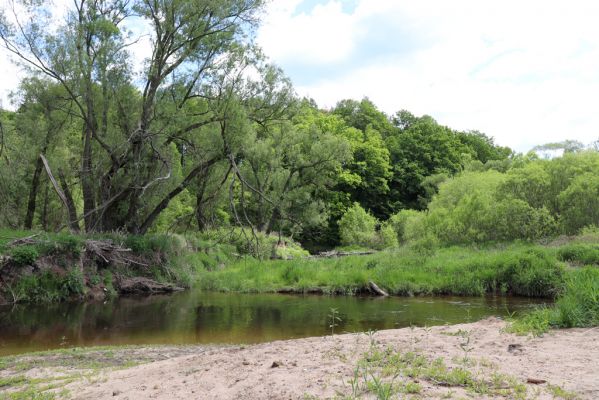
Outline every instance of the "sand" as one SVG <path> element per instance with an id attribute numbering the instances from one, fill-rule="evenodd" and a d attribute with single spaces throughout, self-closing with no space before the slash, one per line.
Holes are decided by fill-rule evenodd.
<path id="1" fill-rule="evenodd" d="M 426 328 L 410 328 L 380 331 L 373 334 L 348 334 L 273 342 L 255 345 L 208 349 L 123 370 L 103 372 L 93 377 L 72 383 L 66 387 L 75 399 L 237 399 L 292 399 L 351 398 L 352 394 L 360 398 L 377 398 L 372 391 L 364 390 L 353 391 L 351 383 L 358 361 L 371 346 L 405 353 L 414 352 L 432 360 L 441 357 L 450 368 L 462 367 L 471 370 L 479 380 L 489 382 L 498 374 L 505 374 L 527 390 L 523 398 L 551 399 L 559 398 L 599 399 L 599 329 L 573 329 L 552 331 L 540 337 L 527 337 L 504 333 L 506 323 L 500 319 L 490 318 L 476 323 Z M 499 393 L 477 393 L 466 387 L 446 385 L 433 379 L 422 379 L 400 376 L 393 379 L 400 386 L 409 381 L 421 386 L 418 394 L 395 393 L 393 398 L 439 399 L 444 398 L 514 398 L 515 394 L 503 395 Z M 537 385 L 525 382 L 530 379 L 547 381 Z"/>

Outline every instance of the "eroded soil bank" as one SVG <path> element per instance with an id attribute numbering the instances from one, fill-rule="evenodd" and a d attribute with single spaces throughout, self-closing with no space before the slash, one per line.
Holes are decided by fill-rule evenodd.
<path id="1" fill-rule="evenodd" d="M 452 399 L 470 398 L 551 399 L 599 399 L 599 329 L 575 329 L 552 331 L 542 337 L 523 337 L 503 332 L 506 322 L 493 317 L 476 323 L 428 328 L 412 328 L 274 342 L 251 346 L 219 347 L 158 348 L 123 350 L 103 350 L 90 357 L 105 365 L 73 364 L 74 359 L 51 363 L 42 360 L 23 366 L 25 356 L 13 358 L 5 366 L 2 379 L 19 374 L 25 379 L 42 381 L 61 376 L 69 377 L 49 390 L 61 398 L 88 399 L 244 399 L 385 398 Z M 6 394 L 26 388 L 8 385 L 0 389 Z"/>

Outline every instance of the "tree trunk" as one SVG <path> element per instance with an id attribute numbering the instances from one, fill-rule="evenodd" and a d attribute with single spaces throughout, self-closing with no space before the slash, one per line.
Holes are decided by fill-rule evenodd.
<path id="1" fill-rule="evenodd" d="M 63 171 L 60 168 L 58 171 L 60 183 L 65 197 L 68 214 L 69 224 L 70 229 L 75 232 L 79 232 L 80 230 L 75 203 L 74 202 Z"/>
<path id="2" fill-rule="evenodd" d="M 48 230 L 48 213 L 49 191 L 49 186 L 47 181 L 46 180 L 45 193 L 44 200 L 41 218 L 41 222 L 43 230 L 46 231 Z"/>
<path id="3" fill-rule="evenodd" d="M 219 158 L 216 157 L 199 165 L 194 168 L 181 183 L 166 196 L 154 209 L 148 216 L 141 226 L 136 231 L 136 233 L 145 234 L 163 210 L 167 207 L 171 200 L 189 186 L 190 183 L 203 171 L 217 162 Z"/>
<path id="4" fill-rule="evenodd" d="M 41 158 L 38 158 L 36 162 L 36 166 L 35 168 L 29 195 L 28 202 L 27 212 L 24 225 L 25 229 L 32 229 L 34 216 L 35 215 L 37 195 L 39 187 L 40 180 L 43 164 Z"/>
<path id="5" fill-rule="evenodd" d="M 93 212 L 95 208 L 95 200 L 92 175 L 93 172 L 92 167 L 93 166 L 92 159 L 92 148 L 91 144 L 92 136 L 92 129 L 88 126 L 86 126 L 83 141 L 83 150 L 81 170 L 81 182 L 84 205 L 84 215 L 85 229 L 88 233 L 95 229 L 95 216 Z"/>

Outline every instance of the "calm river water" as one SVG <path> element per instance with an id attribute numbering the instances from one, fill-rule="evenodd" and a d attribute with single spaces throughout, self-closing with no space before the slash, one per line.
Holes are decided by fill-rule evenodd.
<path id="1" fill-rule="evenodd" d="M 141 344 L 253 343 L 282 339 L 330 334 L 328 316 L 333 308 L 337 309 L 341 320 L 334 333 L 353 332 L 394 328 L 472 322 L 488 316 L 502 316 L 527 309 L 540 302 L 538 300 L 510 297 L 429 297 L 397 298 L 306 296 L 267 294 L 233 294 L 188 291 L 168 296 L 121 298 L 104 303 L 67 303 L 41 306 L 19 305 L 0 309 L 0 355 L 79 346 Z"/>

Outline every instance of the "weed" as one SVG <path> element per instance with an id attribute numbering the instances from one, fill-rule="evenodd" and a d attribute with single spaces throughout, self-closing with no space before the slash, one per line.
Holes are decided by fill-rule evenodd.
<path id="1" fill-rule="evenodd" d="M 342 320 L 339 316 L 339 312 L 337 308 L 330 308 L 330 311 L 328 315 L 329 323 L 329 327 L 331 330 L 331 335 L 334 336 L 334 331 L 336 326 L 337 327 Z"/>
<path id="2" fill-rule="evenodd" d="M 575 393 L 567 391 L 559 386 L 555 385 L 547 385 L 548 389 L 553 396 L 554 398 L 566 400 L 574 400 L 578 398 L 578 397 Z"/>

